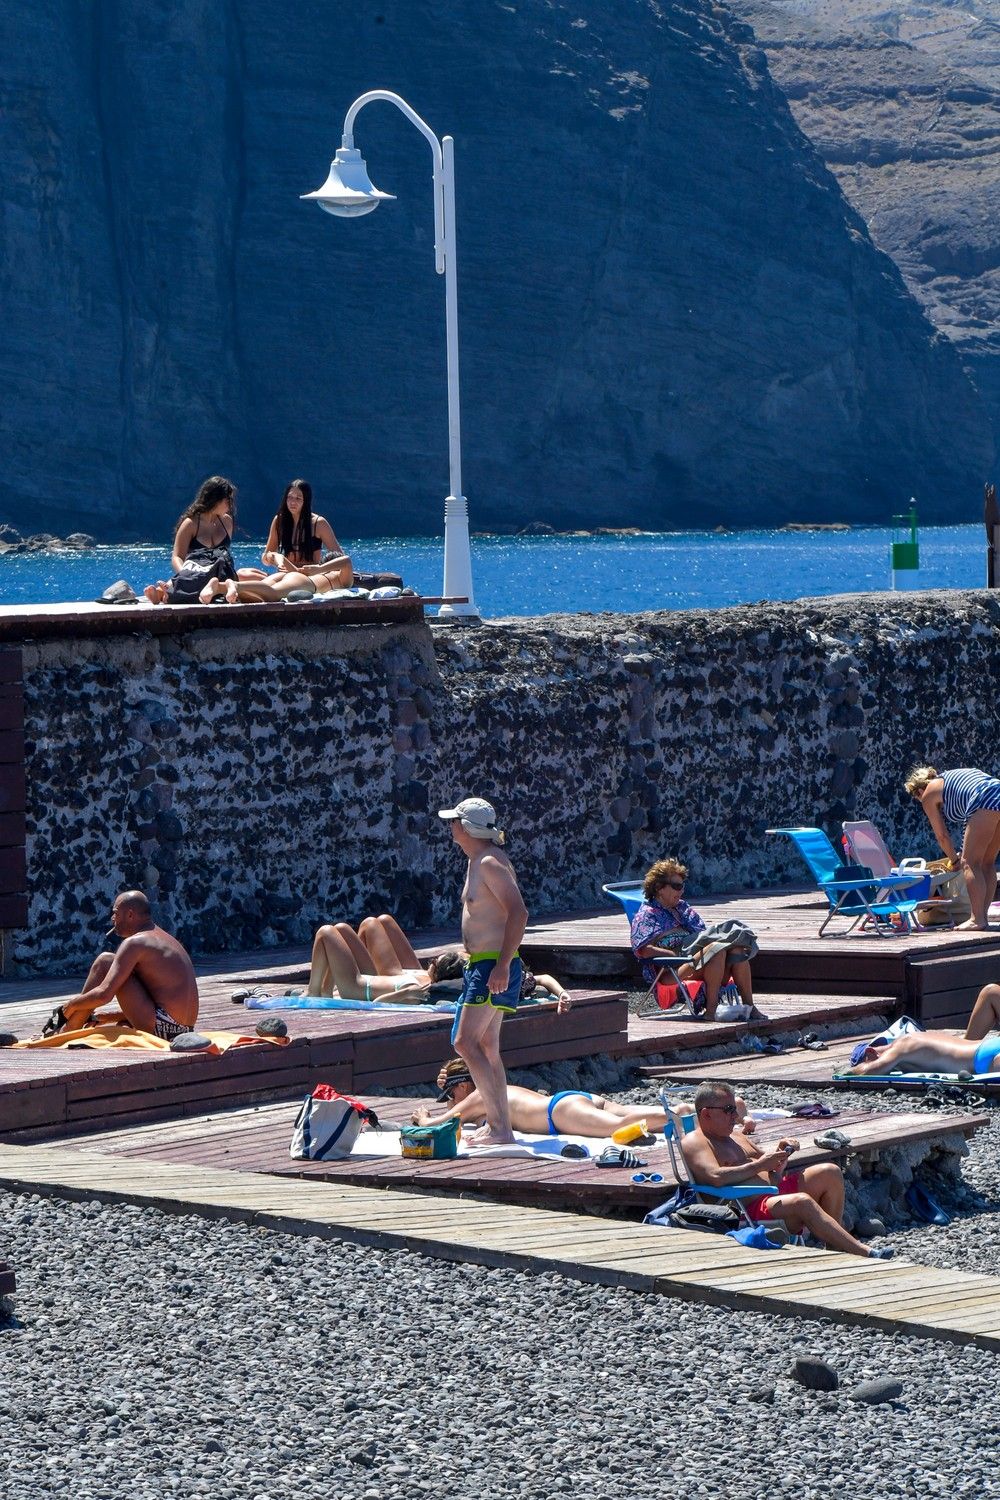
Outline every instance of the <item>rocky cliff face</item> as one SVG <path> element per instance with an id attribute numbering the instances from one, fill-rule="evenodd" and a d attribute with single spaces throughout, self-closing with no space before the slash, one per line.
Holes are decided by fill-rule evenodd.
<path id="1" fill-rule="evenodd" d="M 1000 42 L 1000 2 L 975 0 L 971 7 L 944 0 L 886 4 L 879 0 L 799 0 L 792 6 L 767 0 L 733 0 L 733 9 L 750 21 L 767 53 L 770 69 L 786 94 L 797 121 L 836 174 L 847 196 L 865 219 L 875 242 L 895 259 L 907 283 L 936 326 L 950 338 L 987 404 L 995 434 L 1000 435 Z"/>
<path id="2" fill-rule="evenodd" d="M 222 469 L 242 483 L 243 520 L 259 531 L 286 479 L 302 472 L 315 482 L 321 507 L 344 532 L 438 529 L 447 486 L 442 281 L 433 274 L 428 146 L 388 105 L 366 109 L 357 130 L 375 182 L 400 198 L 359 222 L 331 220 L 297 198 L 323 180 L 349 101 L 369 86 L 395 87 L 457 144 L 460 294 L 467 492 L 475 525 L 522 523 L 678 525 L 881 518 L 914 492 L 927 519 L 963 515 L 992 459 L 984 413 L 947 340 L 937 337 L 793 121 L 747 28 L 710 0 L 604 6 L 593 0 L 364 0 L 347 8 L 261 0 L 110 0 L 85 8 L 64 0 L 10 0 L 0 20 L 0 306 L 0 418 L 3 440 L 0 511 L 19 526 L 92 530 L 105 538 L 163 535 L 203 474 Z"/>

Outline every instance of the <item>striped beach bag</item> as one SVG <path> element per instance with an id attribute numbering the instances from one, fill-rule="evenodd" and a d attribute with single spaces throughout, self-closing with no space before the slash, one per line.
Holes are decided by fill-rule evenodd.
<path id="1" fill-rule="evenodd" d="M 295 1119 L 289 1151 L 292 1159 L 329 1160 L 343 1159 L 350 1153 L 364 1123 L 376 1129 L 380 1128 L 376 1113 L 356 1099 L 342 1095 L 329 1085 L 320 1084 L 306 1097 Z"/>

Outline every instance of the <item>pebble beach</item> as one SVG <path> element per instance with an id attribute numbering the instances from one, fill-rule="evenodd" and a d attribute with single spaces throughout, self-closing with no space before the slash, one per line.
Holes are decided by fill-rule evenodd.
<path id="1" fill-rule="evenodd" d="M 781 1494 L 791 1500 L 824 1500 L 832 1494 L 913 1497 L 997 1493 L 996 1357 L 977 1349 L 695 1305 L 562 1279 L 434 1262 L 406 1252 L 386 1252 L 135 1208 L 4 1195 L 0 1199 L 7 1253 L 18 1266 L 21 1289 L 0 1337 L 0 1403 L 5 1429 L 5 1495 L 11 1500 L 72 1494 L 79 1500 L 315 1497 L 372 1500 L 436 1493 L 454 1500 L 548 1499 L 555 1493 L 599 1500 L 657 1500 L 664 1494 L 727 1496 Z M 839 1390 L 821 1395 L 788 1378 L 793 1357 L 818 1353 L 839 1373 Z M 860 1381 L 889 1374 L 903 1382 L 903 1398 L 892 1405 L 864 1406 L 849 1394 Z"/>
<path id="2" fill-rule="evenodd" d="M 997 1493 L 996 1357 L 984 1350 L 831 1323 L 720 1309 L 558 1277 L 476 1267 L 142 1208 L 2 1193 L 3 1252 L 17 1270 L 19 1289 L 0 1325 L 0 1407 L 6 1428 L 4 1497 L 26 1500 L 72 1492 L 79 1500 L 211 1496 L 224 1500 L 275 1500 L 287 1496 L 393 1500 L 434 1493 L 456 1500 L 547 1500 L 556 1493 L 596 1500 L 657 1500 L 665 1493 L 727 1497 L 780 1494 L 794 1500 L 873 1494 L 899 1500 Z M 925 1165 L 920 1179 L 956 1218 L 946 1229 L 898 1219 L 886 1228 L 902 1259 L 996 1274 L 1000 1263 L 1000 1141 L 985 1129 L 974 1136 L 960 1176 Z M 791 1379 L 792 1360 L 808 1354 L 825 1360 L 840 1379 L 833 1392 L 812 1392 Z M 882 1377 L 903 1383 L 899 1400 L 871 1406 L 851 1394 L 861 1382 Z M 746 1092 L 752 1108 L 780 1108 L 802 1095 L 760 1087 Z M 878 1094 L 872 1107 L 913 1108 L 912 1098 Z M 650 1100 L 649 1084 L 616 1090 L 622 1100 Z"/>

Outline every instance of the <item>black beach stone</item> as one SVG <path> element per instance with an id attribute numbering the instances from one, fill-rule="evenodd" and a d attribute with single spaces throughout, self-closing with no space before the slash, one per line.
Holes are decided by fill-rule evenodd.
<path id="1" fill-rule="evenodd" d="M 891 1377 L 879 1377 L 862 1382 L 848 1393 L 851 1400 L 871 1405 L 899 1400 L 903 1393 L 903 1385 L 901 1381 Z"/>
<path id="2" fill-rule="evenodd" d="M 835 1369 L 822 1359 L 816 1356 L 798 1356 L 793 1361 L 790 1373 L 792 1377 L 807 1389 L 818 1391 L 831 1391 L 838 1388 L 839 1378 Z"/>

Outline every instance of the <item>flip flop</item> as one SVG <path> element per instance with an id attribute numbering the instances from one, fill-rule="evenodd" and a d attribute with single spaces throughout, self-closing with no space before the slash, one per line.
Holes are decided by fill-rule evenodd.
<path id="1" fill-rule="evenodd" d="M 809 1032 L 800 1035 L 798 1041 L 798 1045 L 809 1050 L 818 1051 L 828 1050 L 827 1043 L 818 1038 L 815 1033 Z"/>
<path id="2" fill-rule="evenodd" d="M 830 1118 L 839 1114 L 839 1110 L 821 1101 L 811 1101 L 807 1103 L 796 1105 L 791 1110 L 791 1115 L 796 1118 L 808 1119 L 815 1118 Z"/>
<path id="3" fill-rule="evenodd" d="M 609 1146 L 604 1149 L 601 1154 L 595 1161 L 595 1165 L 602 1167 L 624 1167 L 633 1169 L 646 1166 L 647 1162 L 635 1152 L 627 1148 Z"/>
<path id="4" fill-rule="evenodd" d="M 824 1150 L 838 1151 L 849 1149 L 852 1143 L 850 1137 L 838 1129 L 830 1129 L 814 1137 L 814 1144 Z"/>
<path id="5" fill-rule="evenodd" d="M 230 998 L 231 1003 L 240 1004 L 251 998 L 267 998 L 269 994 L 268 989 L 258 986 L 239 989 L 231 993 Z"/>
<path id="6" fill-rule="evenodd" d="M 939 1206 L 925 1189 L 917 1182 L 913 1182 L 904 1194 L 906 1203 L 916 1218 L 925 1223 L 946 1226 L 952 1222 L 952 1216 Z"/>

